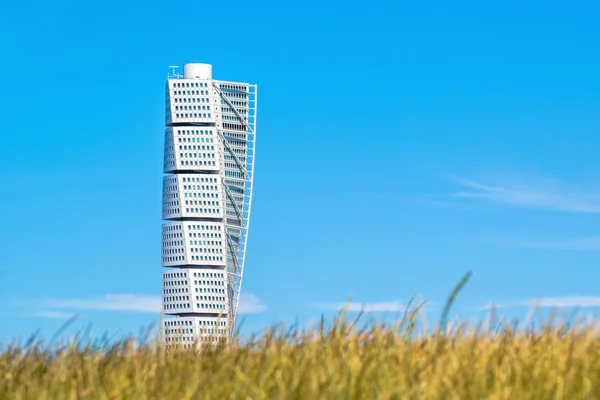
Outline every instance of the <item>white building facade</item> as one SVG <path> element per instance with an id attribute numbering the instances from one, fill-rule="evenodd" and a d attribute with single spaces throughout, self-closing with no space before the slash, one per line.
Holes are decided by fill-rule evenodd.
<path id="1" fill-rule="evenodd" d="M 254 168 L 257 85 L 213 79 L 211 64 L 192 63 L 184 65 L 183 75 L 178 75 L 175 66 L 166 83 L 163 197 L 162 217 L 164 221 L 162 229 L 162 297 L 163 327 L 167 344 L 176 344 L 188 347 L 195 343 L 221 340 L 233 334 L 238 311 L 250 217 Z"/>

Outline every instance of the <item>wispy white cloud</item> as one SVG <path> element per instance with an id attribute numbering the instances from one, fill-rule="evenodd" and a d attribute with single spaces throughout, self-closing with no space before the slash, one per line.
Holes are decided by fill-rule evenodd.
<path id="1" fill-rule="evenodd" d="M 49 299 L 42 302 L 41 306 L 47 309 L 100 310 L 129 311 L 137 312 L 154 313 L 160 312 L 161 306 L 161 296 L 147 296 L 131 294 L 106 294 L 108 295 L 90 298 L 80 298 L 60 300 L 58 299 Z"/>
<path id="2" fill-rule="evenodd" d="M 59 315 L 68 313 L 59 310 L 93 310 L 116 311 L 122 311 L 146 313 L 159 313 L 161 309 L 161 296 L 153 296 L 130 294 L 106 294 L 108 295 L 86 298 L 62 299 L 47 299 L 40 302 L 38 307 L 46 311 L 39 312 L 48 315 Z M 242 293 L 240 300 L 239 313 L 249 314 L 252 313 L 261 313 L 266 310 L 266 306 L 254 295 L 250 293 Z M 73 314 L 68 314 L 70 318 Z"/>
<path id="3" fill-rule="evenodd" d="M 57 311 L 40 311 L 32 313 L 31 313 L 26 316 L 43 318 L 56 319 L 69 319 L 75 316 L 75 315 L 76 314 L 72 313 Z"/>
<path id="4" fill-rule="evenodd" d="M 239 310 L 237 311 L 241 314 L 253 314 L 262 313 L 266 311 L 266 307 L 254 294 L 250 293 L 246 293 L 242 292 L 240 299 Z"/>
<path id="5" fill-rule="evenodd" d="M 494 239 L 482 241 L 482 242 L 494 245 L 505 247 L 521 248 L 542 249 L 571 250 L 600 250 L 600 236 L 589 236 L 591 237 L 567 238 L 563 239 L 545 240 L 508 239 Z"/>
<path id="6" fill-rule="evenodd" d="M 498 309 L 509 308 L 504 304 L 499 304 L 495 302 L 490 302 L 482 306 L 472 308 L 478 311 L 486 311 L 494 309 Z"/>
<path id="7" fill-rule="evenodd" d="M 385 312 L 390 311 L 395 312 L 400 311 L 404 311 L 406 306 L 399 301 L 391 301 L 389 302 L 359 303 L 354 302 L 338 303 L 319 303 L 315 304 L 315 307 L 336 310 L 340 310 L 345 309 L 351 312 L 358 312 L 362 311 L 367 312 Z"/>
<path id="8" fill-rule="evenodd" d="M 570 295 L 572 296 L 532 298 L 524 300 L 510 301 L 498 304 L 499 303 L 488 303 L 487 305 L 476 308 L 479 310 L 489 310 L 493 308 L 497 309 L 502 308 L 530 307 L 551 308 L 557 309 L 560 308 L 600 308 L 600 296 L 590 296 Z"/>
<path id="9" fill-rule="evenodd" d="M 535 306 L 547 308 L 596 308 L 600 307 L 600 296 L 565 296 L 563 297 L 551 297 L 526 300 L 520 303 L 525 306 Z"/>
<path id="10" fill-rule="evenodd" d="M 600 188 L 586 189 L 577 188 L 562 184 L 558 181 L 546 178 L 520 177 L 515 176 L 490 179 L 485 182 L 477 181 L 457 176 L 448 176 L 452 181 L 460 186 L 462 190 L 453 193 L 449 196 L 459 199 L 473 199 L 521 207 L 534 208 L 573 213 L 600 213 Z"/>

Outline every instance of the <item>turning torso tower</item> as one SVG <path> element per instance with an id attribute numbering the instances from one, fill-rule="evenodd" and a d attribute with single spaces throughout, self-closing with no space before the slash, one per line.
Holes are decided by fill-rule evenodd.
<path id="1" fill-rule="evenodd" d="M 173 72 L 168 78 L 166 84 L 163 196 L 162 217 L 162 266 L 162 310 L 164 315 L 163 328 L 167 345 L 177 344 L 187 348 L 195 342 L 216 341 L 230 336 L 234 330 L 240 297 L 249 224 L 254 170 L 257 87 L 251 84 L 213 79 L 211 64 L 185 63 L 183 76 Z"/>

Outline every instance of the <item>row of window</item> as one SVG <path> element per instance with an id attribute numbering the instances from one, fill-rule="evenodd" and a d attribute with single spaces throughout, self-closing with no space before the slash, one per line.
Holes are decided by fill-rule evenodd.
<path id="1" fill-rule="evenodd" d="M 234 132 L 225 131 L 221 133 L 227 138 L 230 139 L 230 138 L 242 140 L 247 140 L 247 135 L 246 133 Z"/>
<path id="2" fill-rule="evenodd" d="M 179 135 L 188 135 L 192 136 L 205 135 L 211 135 L 213 134 L 213 130 L 207 130 L 203 129 L 197 130 L 193 130 L 185 129 L 187 130 L 177 129 L 176 132 Z"/>
<path id="3" fill-rule="evenodd" d="M 214 146 L 201 146 L 191 145 L 189 146 L 185 145 L 181 146 L 180 144 L 179 149 L 180 150 L 214 150 Z"/>
<path id="4" fill-rule="evenodd" d="M 169 213 L 168 209 L 171 207 L 175 207 L 179 205 L 179 202 L 177 201 L 164 201 L 163 204 L 163 213 L 165 212 L 164 210 L 165 206 L 167 209 L 167 213 Z"/>
<path id="5" fill-rule="evenodd" d="M 224 274 L 219 272 L 201 272 L 203 273 L 197 272 L 199 273 L 194 272 L 193 275 L 193 277 L 219 278 L 223 278 L 224 276 Z"/>
<path id="6" fill-rule="evenodd" d="M 163 278 L 168 279 L 163 282 L 163 286 L 179 286 L 188 285 L 188 280 L 167 280 L 170 279 L 179 279 L 177 278 L 167 278 L 167 274 L 163 274 Z M 194 280 L 194 285 L 218 286 L 224 286 L 224 281 L 220 280 Z M 223 278 L 222 273 L 221 273 L 219 278 Z M 204 275 L 206 273 L 201 274 Z M 197 274 L 200 275 L 200 273 Z"/>
<path id="7" fill-rule="evenodd" d="M 230 146 L 237 146 L 243 148 L 239 150 L 241 150 L 245 152 L 246 144 L 245 142 L 236 140 L 234 139 L 230 139 L 229 141 L 228 139 L 228 144 L 230 144 Z"/>
<path id="8" fill-rule="evenodd" d="M 184 334 L 193 334 L 193 329 L 188 328 L 184 329 L 178 328 L 180 329 L 165 329 L 165 334 L 171 335 Z M 225 329 L 200 328 L 199 329 L 199 333 L 202 334 L 212 334 L 214 333 L 225 334 Z"/>
<path id="9" fill-rule="evenodd" d="M 234 178 L 243 179 L 245 178 L 244 174 L 239 172 L 234 171 L 230 171 L 226 170 L 225 172 L 225 176 L 228 177 Z"/>
<path id="10" fill-rule="evenodd" d="M 198 205 L 211 206 L 219 206 L 219 201 L 213 200 L 197 200 L 195 201 L 199 201 Z M 201 196 L 202 194 L 206 195 L 206 193 L 190 192 L 184 192 L 184 197 L 188 198 L 186 197 L 193 198 L 191 197 L 198 198 L 204 197 L 206 196 Z"/>
<path id="11" fill-rule="evenodd" d="M 170 297 L 164 297 L 163 300 L 165 302 L 184 301 L 190 301 L 189 296 L 172 296 Z"/>
<path id="12" fill-rule="evenodd" d="M 164 247 L 182 246 L 183 245 L 183 241 L 179 240 L 175 240 L 171 241 L 163 241 L 162 243 Z"/>
<path id="13" fill-rule="evenodd" d="M 196 255 L 192 255 L 190 260 L 197 261 L 218 262 L 222 262 L 224 257 L 220 256 L 206 256 L 202 255 L 200 256 Z M 169 256 L 167 257 L 162 257 L 162 262 L 165 263 L 170 263 L 174 262 L 185 261 L 185 257 L 183 256 Z"/>
<path id="14" fill-rule="evenodd" d="M 187 278 L 187 272 L 178 272 L 174 273 L 166 273 L 164 274 L 164 278 L 170 279 L 173 278 Z"/>
<path id="15" fill-rule="evenodd" d="M 182 283 L 176 282 L 163 282 L 163 294 L 178 294 L 189 293 L 189 288 L 184 286 L 185 287 L 169 287 L 174 286 L 183 285 Z M 196 293 L 216 293 L 225 294 L 225 289 L 221 288 L 209 287 L 208 286 L 205 280 L 203 284 L 207 287 L 196 287 L 194 291 Z M 224 286 L 224 282 L 214 281 L 213 284 L 214 285 Z M 196 285 L 202 286 L 202 282 L 195 281 Z M 195 299 L 198 300 L 198 297 Z"/>
<path id="16" fill-rule="evenodd" d="M 193 277 L 202 278 L 224 278 L 224 272 L 193 272 Z M 166 279 L 188 278 L 187 272 L 165 272 L 162 276 Z M 192 277 L 192 273 L 190 273 L 190 277 Z M 187 284 L 187 279 L 186 282 Z"/>
<path id="17" fill-rule="evenodd" d="M 222 90 L 226 90 L 230 89 L 233 90 L 246 91 L 248 90 L 247 86 L 238 85 L 226 84 L 219 84 L 220 89 Z"/>
<path id="18" fill-rule="evenodd" d="M 235 116 L 226 115 L 222 115 L 222 120 L 232 121 L 236 121 L 240 120 L 239 117 Z M 242 122 L 244 121 L 239 121 Z"/>
<path id="19" fill-rule="evenodd" d="M 202 288 L 195 288 L 194 292 L 197 293 L 214 293 L 225 294 L 225 289 L 217 288 L 204 287 Z M 189 288 L 185 287 L 181 288 L 167 288 L 163 290 L 163 294 L 167 295 L 172 294 L 176 294 L 189 293 Z M 197 295 L 196 300 L 199 300 Z M 200 300 L 204 300 L 202 297 Z"/>
<path id="20" fill-rule="evenodd" d="M 207 83 L 205 82 L 174 82 L 173 84 L 173 88 L 194 87 L 208 87 Z"/>
<path id="21" fill-rule="evenodd" d="M 225 183 L 230 190 L 234 193 L 236 193 L 243 194 L 246 189 L 246 183 L 244 182 L 237 181 L 235 180 L 225 179 Z"/>
<path id="22" fill-rule="evenodd" d="M 211 281 L 213 280 L 208 281 L 204 280 L 205 281 L 196 281 L 195 279 L 194 283 L 195 285 L 216 286 L 224 286 L 226 282 L 222 281 Z M 225 293 L 223 292 L 218 292 L 221 293 Z"/>
<path id="23" fill-rule="evenodd" d="M 215 185 L 183 185 L 184 190 L 200 190 L 204 191 L 211 190 L 216 191 L 216 193 L 208 193 L 204 192 L 203 194 L 218 194 L 219 187 Z M 172 197 L 177 198 L 178 193 L 178 186 L 163 186 L 163 196 L 167 198 Z"/>
<path id="24" fill-rule="evenodd" d="M 202 203 L 202 200 L 185 200 L 185 205 L 207 205 Z M 217 197 L 218 199 L 218 194 L 208 193 L 201 193 L 202 196 L 200 196 L 204 198 L 213 197 Z"/>
<path id="25" fill-rule="evenodd" d="M 187 182 L 188 183 L 192 182 L 196 182 L 205 183 L 203 182 L 212 183 L 216 183 L 218 182 L 217 178 L 213 177 L 200 177 L 196 176 L 190 177 L 183 176 L 182 178 L 183 182 Z"/>
<path id="26" fill-rule="evenodd" d="M 184 257 L 182 256 L 171 256 L 169 257 L 163 257 L 162 260 L 163 263 L 167 263 L 180 261 L 184 261 Z"/>
<path id="27" fill-rule="evenodd" d="M 211 240 L 190 240 L 190 245 L 195 245 L 214 246 L 222 246 L 222 242 L 221 241 Z"/>
<path id="28" fill-rule="evenodd" d="M 214 142 L 213 138 L 206 138 L 206 139 L 202 137 L 201 138 L 193 137 L 185 137 L 181 138 L 178 138 L 178 143 L 183 143 L 187 142 L 187 143 L 191 142 L 204 143 L 214 143 Z M 173 148 L 173 147 L 169 148 L 172 152 Z"/>
<path id="29" fill-rule="evenodd" d="M 184 216 L 188 216 L 192 217 L 194 216 L 190 214 L 221 214 L 222 212 L 221 207 L 213 208 L 207 208 L 207 201 L 191 200 L 186 201 L 186 206 L 198 205 L 201 207 L 186 207 L 185 210 Z M 209 215 L 208 218 L 220 218 L 219 216 Z M 202 207 L 204 204 L 204 208 Z"/>
<path id="30" fill-rule="evenodd" d="M 212 231 L 210 232 L 189 232 L 189 237 L 208 238 L 222 238 L 221 229 L 221 225 L 188 225 L 188 230 L 193 231 Z M 183 232 L 174 232 L 171 228 L 175 226 L 179 227 L 179 225 L 167 226 L 169 225 L 163 225 L 163 235 L 162 236 L 163 240 L 172 239 L 183 238 Z M 171 232 L 173 233 L 164 233 L 165 232 Z M 183 245 L 183 242 L 180 243 Z"/>
<path id="31" fill-rule="evenodd" d="M 190 185 L 184 184 L 183 187 L 184 190 L 218 190 L 218 187 L 215 185 Z M 187 184 L 187 181 L 183 181 L 186 182 Z M 187 178 L 190 179 L 192 178 Z"/>
<path id="32" fill-rule="evenodd" d="M 224 112 L 236 114 L 234 113 L 236 112 L 243 115 L 247 113 L 247 108 L 235 108 L 235 110 L 229 106 L 223 99 L 221 102 L 223 106 L 221 107 L 221 111 Z M 226 104 L 228 105 L 226 106 L 225 106 Z"/>
<path id="33" fill-rule="evenodd" d="M 190 196 L 183 196 L 186 197 L 219 197 L 210 195 L 218 195 L 219 191 L 219 187 L 211 185 L 192 185 L 184 185 L 184 190 L 195 190 L 195 192 L 184 192 L 190 194 Z M 179 191 L 177 187 L 169 186 L 163 187 L 163 199 L 172 198 L 178 198 Z M 212 189 L 213 193 L 207 193 L 207 191 Z M 205 196 L 201 196 L 201 194 L 207 195 Z M 197 193 L 196 191 L 201 191 Z"/>
<path id="34" fill-rule="evenodd" d="M 223 302 L 225 301 L 225 297 L 223 296 L 209 296 L 203 295 L 205 296 L 200 295 L 202 296 L 196 296 L 196 300 L 213 301 L 219 301 Z"/>
<path id="35" fill-rule="evenodd" d="M 234 106 L 239 107 L 244 107 L 244 108 L 248 107 L 248 103 L 247 100 L 232 100 L 228 101 Z M 227 104 L 227 102 L 223 100 L 221 100 L 221 104 Z"/>
<path id="36" fill-rule="evenodd" d="M 186 200 L 185 205 L 192 205 L 208 207 L 213 206 L 211 207 L 208 212 L 206 208 L 203 209 L 201 207 L 199 212 L 203 212 L 214 213 L 220 210 L 213 208 L 219 206 L 219 202 L 212 200 Z M 174 207 L 179 205 L 179 201 L 168 201 L 163 203 L 163 207 Z M 192 209 L 186 208 L 186 212 L 194 212 L 193 207 Z M 205 193 L 193 193 L 199 195 L 194 197 L 200 197 L 200 194 L 207 194 Z M 190 197 L 192 197 L 192 193 L 190 193 Z M 189 193 L 185 193 L 186 195 Z M 198 210 L 195 211 L 198 212 Z"/>
<path id="37" fill-rule="evenodd" d="M 221 256 L 198 256 L 192 255 L 191 258 L 195 261 L 223 261 L 223 257 Z"/>
<path id="38" fill-rule="evenodd" d="M 207 238 L 220 238 L 223 236 L 219 233 L 203 233 L 189 232 L 188 235 L 190 237 L 194 237 L 194 238 L 198 237 Z M 192 242 L 190 240 L 190 244 L 197 244 L 197 241 Z M 206 244 L 206 241 L 204 241 L 204 244 Z M 209 240 L 209 244 L 211 244 L 211 240 L 210 242 Z M 212 241 L 213 245 L 215 241 Z M 218 244 L 221 244 L 220 240 Z M 202 241 L 199 242 L 202 244 Z"/>
<path id="39" fill-rule="evenodd" d="M 225 297 L 221 296 L 205 296 L 200 295 L 202 296 L 195 296 L 197 301 L 201 300 L 206 301 L 219 301 L 223 302 L 225 301 Z M 190 300 L 190 296 L 169 296 L 163 298 L 164 302 L 184 301 L 188 301 Z"/>
<path id="40" fill-rule="evenodd" d="M 212 225 L 188 225 L 188 230 L 200 230 L 219 231 L 219 233 L 222 229 L 220 224 L 216 224 Z"/>
<path id="41" fill-rule="evenodd" d="M 185 209 L 185 213 L 188 214 L 220 214 L 222 210 L 219 208 L 208 208 L 186 207 Z M 219 217 L 215 217 L 213 218 L 217 218 Z"/>
<path id="42" fill-rule="evenodd" d="M 180 98 L 178 97 L 174 97 L 174 102 L 177 103 L 191 103 L 202 102 L 209 103 L 210 99 L 206 97 L 200 97 L 202 98 L 194 97 L 189 98 L 185 97 Z M 198 91 L 197 90 L 194 94 L 192 90 L 192 93 L 187 93 L 188 97 L 190 94 L 191 96 L 203 94 L 205 93 L 198 93 Z M 183 96 L 187 95 L 184 92 Z M 181 92 L 179 92 L 179 95 L 181 95 Z M 177 93 L 175 93 L 175 96 L 177 96 Z"/>
<path id="43" fill-rule="evenodd" d="M 187 320 L 182 320 L 177 319 L 173 320 L 164 320 L 165 326 L 191 326 L 193 325 L 191 321 Z M 222 320 L 220 321 L 204 320 L 200 320 L 199 322 L 199 326 L 226 326 L 226 322 Z M 219 324 L 216 323 L 218 322 Z"/>
<path id="44" fill-rule="evenodd" d="M 175 110 L 182 111 L 188 111 L 188 107 L 189 107 L 189 111 L 195 110 L 198 111 L 203 110 L 205 111 L 210 110 L 210 106 L 200 106 L 192 105 L 194 106 L 189 106 L 185 105 L 187 106 L 175 106 Z"/>
<path id="45" fill-rule="evenodd" d="M 179 96 L 192 95 L 190 96 L 197 95 L 208 95 L 211 93 L 207 90 L 185 90 L 181 91 L 179 90 L 175 90 L 172 92 L 174 96 Z"/>
<path id="46" fill-rule="evenodd" d="M 167 345 L 166 348 L 168 351 L 172 347 L 179 349 L 191 349 L 196 342 L 189 336 L 189 341 L 195 343 L 187 344 L 181 344 Z M 207 337 L 203 336 L 198 338 L 198 342 L 211 342 L 216 343 L 220 342 L 225 338 L 217 337 Z M 170 342 L 172 338 L 174 342 L 180 342 L 186 337 L 167 337 L 167 341 Z"/>
<path id="47" fill-rule="evenodd" d="M 163 280 L 163 286 L 165 287 L 169 287 L 176 286 L 174 287 L 180 286 L 179 288 L 175 288 L 178 290 L 180 289 L 183 290 L 187 290 L 188 281 L 187 280 L 183 281 L 178 281 L 180 280 L 175 281 Z M 178 291 L 176 292 L 170 292 L 173 293 L 183 293 L 183 291 Z"/>
<path id="48" fill-rule="evenodd" d="M 245 125 L 227 123 L 223 123 L 222 125 L 224 129 L 227 129 L 240 131 L 247 132 L 246 128 L 243 126 Z"/>
<path id="49" fill-rule="evenodd" d="M 223 92 L 223 93 L 229 100 L 230 98 L 237 99 L 247 99 L 247 94 L 243 93 L 229 92 Z"/>
<path id="50" fill-rule="evenodd" d="M 194 247 L 190 248 L 190 249 L 192 253 L 203 253 L 222 254 L 223 252 L 224 251 L 220 248 L 212 248 Z"/>
<path id="51" fill-rule="evenodd" d="M 247 153 L 246 152 L 246 148 L 244 147 L 240 148 L 232 146 L 230 146 L 230 147 L 226 149 L 228 153 L 234 155 L 239 159 L 241 159 L 241 157 L 245 157 Z M 236 158 L 231 158 L 234 159 Z"/>
<path id="52" fill-rule="evenodd" d="M 168 289 L 164 289 L 163 291 L 163 294 L 170 294 L 189 293 L 189 292 L 188 288 L 172 288 Z"/>
<path id="53" fill-rule="evenodd" d="M 176 118 L 211 118 L 211 114 L 209 113 L 185 113 L 186 114 L 182 113 L 181 114 L 177 113 L 176 116 Z"/>
<path id="54" fill-rule="evenodd" d="M 185 166 L 203 166 L 201 165 L 208 166 L 216 166 L 216 162 L 214 161 L 203 161 L 193 160 L 195 161 L 182 160 L 180 164 L 180 165 Z"/>
<path id="55" fill-rule="evenodd" d="M 196 308 L 198 309 L 215 310 L 224 310 L 225 308 L 224 304 L 213 304 L 215 303 L 208 304 L 200 303 L 196 303 Z M 192 308 L 190 303 L 181 304 L 183 303 L 166 304 L 168 303 L 164 304 L 164 309 L 167 310 L 184 309 L 188 309 Z"/>
<path id="56" fill-rule="evenodd" d="M 176 248 L 172 249 L 163 249 L 162 252 L 163 256 L 173 254 L 179 254 L 184 252 L 182 248 Z M 165 258 L 164 256 L 163 258 Z"/>

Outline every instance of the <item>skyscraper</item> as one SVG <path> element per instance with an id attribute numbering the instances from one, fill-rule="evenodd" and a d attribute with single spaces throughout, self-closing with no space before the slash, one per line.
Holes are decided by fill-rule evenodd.
<path id="1" fill-rule="evenodd" d="M 213 79 L 211 64 L 192 63 L 184 65 L 183 75 L 178 74 L 175 66 L 166 83 L 163 197 L 162 217 L 165 222 L 162 228 L 162 309 L 165 316 L 163 324 L 167 345 L 176 343 L 188 347 L 195 341 L 219 340 L 233 334 L 239 305 L 249 224 L 253 182 L 257 87 L 251 84 Z"/>

